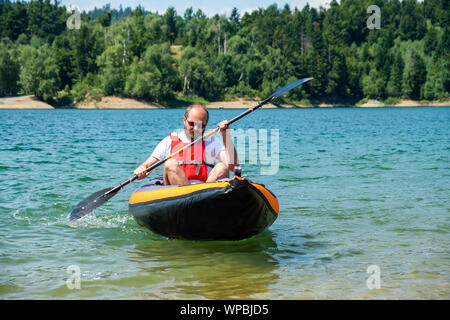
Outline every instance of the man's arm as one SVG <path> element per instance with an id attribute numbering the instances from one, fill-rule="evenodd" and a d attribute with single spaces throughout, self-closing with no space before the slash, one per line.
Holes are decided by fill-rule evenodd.
<path id="1" fill-rule="evenodd" d="M 160 160 L 154 157 L 155 156 L 151 156 L 139 166 L 135 169 L 134 174 L 137 175 L 139 180 L 146 178 L 148 175 L 152 173 L 155 169 L 148 172 L 145 172 L 146 169 L 155 163 L 159 161 Z"/>
<path id="2" fill-rule="evenodd" d="M 233 171 L 235 166 L 239 165 L 238 157 L 229 129 L 227 119 L 218 124 L 220 134 L 221 134 L 225 149 L 220 152 L 218 156 L 219 161 L 227 165 L 229 170 Z"/>
<path id="3" fill-rule="evenodd" d="M 145 170 L 152 165 L 162 159 L 164 159 L 167 157 L 171 142 L 170 137 L 166 137 L 157 145 L 151 156 L 138 167 L 135 169 L 134 174 L 137 175 L 139 180 L 143 179 L 155 170 L 153 170 L 145 174 Z"/>

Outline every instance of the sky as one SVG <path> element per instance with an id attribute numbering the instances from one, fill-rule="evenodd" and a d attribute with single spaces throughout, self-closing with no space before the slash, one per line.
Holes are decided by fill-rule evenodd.
<path id="1" fill-rule="evenodd" d="M 250 12 L 259 8 L 266 8 L 270 5 L 275 3 L 282 9 L 287 2 L 292 10 L 296 7 L 302 9 L 308 2 L 311 7 L 319 8 L 322 4 L 325 8 L 331 0 L 244 0 L 197 0 L 193 1 L 171 0 L 149 0 L 145 1 L 139 0 L 64 0 L 60 2 L 67 7 L 73 5 L 77 7 L 82 11 L 88 11 L 94 9 L 94 7 L 100 8 L 109 3 L 112 8 L 118 9 L 121 3 L 123 8 L 129 7 L 134 8 L 139 5 L 152 12 L 164 13 L 168 7 L 173 6 L 176 10 L 178 15 L 182 15 L 186 9 L 192 6 L 193 10 L 201 9 L 206 15 L 210 17 L 216 14 L 224 14 L 228 16 L 231 12 L 233 7 L 237 8 L 241 16 L 246 12 Z"/>

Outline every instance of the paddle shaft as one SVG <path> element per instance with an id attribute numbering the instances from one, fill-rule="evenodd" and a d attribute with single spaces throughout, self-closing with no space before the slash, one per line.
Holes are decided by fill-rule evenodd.
<path id="1" fill-rule="evenodd" d="M 77 206 L 70 214 L 70 220 L 78 219 L 87 214 L 107 201 L 117 193 L 121 189 L 138 178 L 135 174 L 133 177 L 113 188 L 108 188 L 98 191 L 81 201 Z M 245 116 L 269 102 L 301 84 L 312 79 L 313 78 L 303 78 L 288 84 L 275 92 L 269 97 L 258 104 L 227 122 L 230 125 Z M 189 148 L 193 145 L 211 136 L 220 130 L 217 126 L 215 129 L 200 137 L 191 143 L 173 153 L 166 158 L 155 163 L 144 171 L 147 172 L 153 170 L 175 156 L 179 153 Z"/>
<path id="2" fill-rule="evenodd" d="M 247 110 L 241 114 L 237 116 L 229 121 L 228 120 L 228 125 L 230 125 L 236 121 L 247 115 L 257 109 L 274 99 L 274 97 L 271 97 L 261 102 L 257 105 Z"/>

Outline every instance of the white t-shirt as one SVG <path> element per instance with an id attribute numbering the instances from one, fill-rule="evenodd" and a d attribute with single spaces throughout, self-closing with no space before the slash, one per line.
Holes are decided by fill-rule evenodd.
<path id="1" fill-rule="evenodd" d="M 222 139 L 221 139 L 214 135 L 213 135 L 204 140 L 205 142 L 204 159 L 206 163 L 214 165 L 216 164 L 216 161 L 220 152 L 225 149 Z M 166 159 L 171 153 L 171 147 L 172 141 L 170 136 L 167 136 L 161 141 L 153 151 L 152 156 L 160 160 Z M 180 139 L 183 143 L 189 143 L 192 141 L 186 135 L 184 131 L 176 133 L 171 134 L 177 134 Z M 208 175 L 212 169 L 212 168 L 208 166 Z M 200 142 L 197 144 L 200 145 Z"/>

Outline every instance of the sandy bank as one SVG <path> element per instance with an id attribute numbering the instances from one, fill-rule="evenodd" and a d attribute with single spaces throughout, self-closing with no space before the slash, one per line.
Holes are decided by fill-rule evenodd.
<path id="1" fill-rule="evenodd" d="M 442 102 L 436 102 L 430 103 L 427 105 L 432 106 L 440 106 L 449 107 L 450 105 L 450 100 Z"/>
<path id="2" fill-rule="evenodd" d="M 239 99 L 235 101 L 219 101 L 208 104 L 205 106 L 209 109 L 238 109 L 242 108 L 247 109 L 257 105 L 260 101 L 253 100 Z M 260 107 L 263 108 L 276 108 L 278 107 L 270 103 Z"/>
<path id="3" fill-rule="evenodd" d="M 165 108 L 165 106 L 156 103 L 152 103 L 144 101 L 140 101 L 135 99 L 116 97 L 117 96 L 107 96 L 109 97 L 104 97 L 98 102 L 93 101 L 87 102 L 83 102 L 75 104 L 74 108 L 81 109 L 154 109 Z"/>
<path id="4" fill-rule="evenodd" d="M 328 102 L 312 101 L 311 105 L 293 104 L 274 104 L 270 103 L 263 106 L 262 108 L 270 109 L 281 108 L 323 108 L 346 107 L 360 107 L 365 108 L 388 107 L 399 107 L 450 106 L 450 101 L 440 102 L 430 102 L 404 99 L 394 105 L 387 105 L 377 100 L 372 99 L 361 105 L 356 105 Z M 162 109 L 171 107 L 152 102 L 114 96 L 103 97 L 100 101 L 81 102 L 71 106 L 66 106 L 66 108 L 85 109 Z M 21 96 L 0 98 L 0 109 L 54 109 L 54 107 L 44 102 L 40 101 L 33 95 L 25 95 Z M 256 100 L 250 100 L 241 98 L 233 101 L 218 101 L 207 104 L 206 107 L 212 109 L 246 109 L 257 105 L 260 102 Z"/>
<path id="5" fill-rule="evenodd" d="M 387 105 L 377 100 L 369 100 L 365 103 L 360 105 L 356 105 L 356 107 L 414 107 L 435 106 L 450 106 L 450 99 L 449 101 L 439 102 L 430 102 L 417 100 L 403 99 L 398 103 L 393 105 Z"/>
<path id="6" fill-rule="evenodd" d="M 80 109 L 155 109 L 172 108 L 174 107 L 132 99 L 109 96 L 110 97 L 105 97 L 99 102 L 80 103 L 75 105 L 75 108 Z M 215 101 L 205 105 L 209 109 L 247 109 L 256 105 L 261 101 L 253 100 L 249 100 L 241 98 L 234 101 Z M 286 108 L 305 107 L 307 106 L 295 105 L 280 105 L 278 106 L 270 103 L 260 107 L 265 109 Z"/>
<path id="7" fill-rule="evenodd" d="M 318 101 L 312 101 L 311 105 L 293 104 L 279 104 L 281 105 L 267 104 L 261 108 L 324 108 L 347 107 L 376 108 L 377 107 L 413 107 L 436 106 L 450 106 L 450 101 L 440 102 L 429 102 L 414 100 L 405 99 L 401 100 L 398 104 L 392 105 L 387 105 L 377 100 L 372 99 L 363 104 L 358 105 L 339 103 L 322 102 Z M 258 104 L 260 101 L 252 100 L 239 99 L 236 101 L 223 101 L 215 102 L 205 105 L 209 108 L 214 109 L 218 109 L 249 108 Z"/>
<path id="8" fill-rule="evenodd" d="M 53 109 L 55 108 L 46 103 L 39 100 L 33 95 L 25 95 L 21 96 L 11 97 L 6 97 L 0 98 L 0 109 Z"/>
<path id="9" fill-rule="evenodd" d="M 370 99 L 366 103 L 359 105 L 355 105 L 358 107 L 369 107 L 367 108 L 376 107 L 385 107 L 385 104 L 384 104 L 377 100 Z"/>

